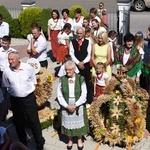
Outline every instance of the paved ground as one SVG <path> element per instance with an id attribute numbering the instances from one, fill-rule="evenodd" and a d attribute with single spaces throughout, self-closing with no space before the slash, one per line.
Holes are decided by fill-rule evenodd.
<path id="1" fill-rule="evenodd" d="M 43 131 L 43 135 L 46 140 L 44 150 L 65 150 L 66 148 L 67 137 L 60 135 L 57 134 L 56 136 L 52 137 L 51 137 L 53 134 L 55 132 L 53 127 L 49 127 L 48 129 L 44 129 Z M 22 61 L 26 62 L 25 61 L 28 59 L 27 53 L 26 55 L 27 41 L 24 39 L 12 39 L 12 47 L 16 48 L 20 53 L 21 55 Z M 150 136 L 146 137 L 148 138 L 145 138 L 134 146 L 133 149 L 134 150 L 150 150 Z M 90 136 L 86 136 L 84 140 L 84 150 L 95 150 L 95 148 L 97 145 L 97 143 L 93 141 L 93 138 L 89 135 Z M 59 108 L 59 106 L 55 100 L 56 96 L 56 92 L 58 80 L 56 77 L 55 80 L 53 83 L 53 92 L 52 96 L 49 100 L 50 104 L 51 104 L 52 108 Z M 18 140 L 14 126 L 12 126 L 10 127 L 10 122 L 6 121 L 5 124 L 6 127 L 9 127 L 8 129 L 10 137 L 13 141 L 18 141 Z M 125 150 L 125 148 L 117 147 L 118 146 L 112 147 L 110 147 L 106 144 L 102 144 L 98 150 Z M 52 73 L 54 74 L 55 73 L 55 69 L 59 67 L 56 63 L 51 61 L 50 57 L 48 58 L 49 64 L 49 68 L 51 72 Z M 31 138 L 28 143 L 28 147 L 32 150 L 36 150 L 36 146 L 34 141 L 33 138 Z M 73 146 L 73 150 L 77 150 L 76 139 L 74 140 L 75 144 Z M 31 136 L 32 136 L 30 130 L 27 130 L 27 133 Z M 48 52 L 50 49 L 50 44 L 48 41 Z"/>

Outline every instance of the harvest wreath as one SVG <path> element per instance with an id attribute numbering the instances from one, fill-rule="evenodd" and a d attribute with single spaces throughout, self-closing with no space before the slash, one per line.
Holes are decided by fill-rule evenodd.
<path id="1" fill-rule="evenodd" d="M 55 110 L 50 109 L 52 108 L 46 107 L 44 106 L 45 102 L 49 101 L 48 100 L 52 95 L 52 85 L 53 77 L 49 70 L 45 68 L 41 68 L 39 73 L 37 74 L 36 75 L 37 83 L 36 88 L 34 92 L 36 97 L 36 101 L 39 108 L 38 114 L 42 129 L 47 128 L 51 125 L 52 125 L 54 118 L 57 114 L 57 111 Z"/>
<path id="2" fill-rule="evenodd" d="M 142 139 L 146 129 L 146 123 L 145 123 L 147 104 L 149 99 L 149 95 L 148 94 L 145 90 L 140 88 L 136 90 L 136 85 L 135 83 L 131 78 L 123 76 L 113 76 L 109 84 L 105 89 L 105 93 L 103 95 L 99 96 L 97 100 L 92 102 L 92 103 L 89 109 L 88 107 L 89 118 L 91 122 L 91 125 L 93 129 L 93 133 L 96 141 L 110 144 L 110 146 L 118 145 L 127 147 Z"/>

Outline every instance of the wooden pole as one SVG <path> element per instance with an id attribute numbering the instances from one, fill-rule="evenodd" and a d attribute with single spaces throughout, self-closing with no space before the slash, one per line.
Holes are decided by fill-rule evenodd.
<path id="1" fill-rule="evenodd" d="M 100 145 L 101 147 L 101 142 L 98 142 L 98 143 L 95 148 L 95 150 L 99 150 Z"/>

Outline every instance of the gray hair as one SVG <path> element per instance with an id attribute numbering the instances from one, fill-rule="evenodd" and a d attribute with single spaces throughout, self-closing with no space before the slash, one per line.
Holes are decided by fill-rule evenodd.
<path id="1" fill-rule="evenodd" d="M 20 58 L 20 54 L 16 51 L 12 51 L 7 55 L 13 54 L 18 58 Z"/>
<path id="2" fill-rule="evenodd" d="M 73 61 L 69 60 L 65 62 L 65 68 L 69 66 L 73 67 L 74 69 L 76 67 L 75 63 Z"/>
<path id="3" fill-rule="evenodd" d="M 78 30 L 82 30 L 85 34 L 85 28 L 83 27 L 78 27 L 76 31 L 77 34 Z"/>

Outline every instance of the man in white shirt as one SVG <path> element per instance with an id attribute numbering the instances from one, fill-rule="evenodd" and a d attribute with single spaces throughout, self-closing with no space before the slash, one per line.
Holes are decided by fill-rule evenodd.
<path id="1" fill-rule="evenodd" d="M 88 92 L 87 96 L 87 100 L 90 104 L 89 92 L 90 93 L 89 85 L 90 77 L 90 64 L 89 62 L 91 58 L 91 44 L 88 40 L 84 38 L 85 36 L 85 31 L 84 27 L 81 27 L 77 29 L 77 39 L 73 39 L 70 43 L 70 53 L 69 51 L 71 58 L 72 56 L 72 59 L 76 64 L 79 70 L 79 75 L 80 73 L 83 77 L 84 76 L 87 87 Z"/>
<path id="2" fill-rule="evenodd" d="M 11 41 L 11 40 L 10 36 L 7 36 L 7 35 L 3 37 L 2 40 L 2 47 L 0 47 L 0 80 L 2 79 L 2 75 L 4 70 L 5 70 L 5 68 L 9 66 L 8 58 L 8 54 L 13 51 L 17 51 L 16 50 L 10 47 Z M 7 88 L 3 87 L 2 86 L 3 97 L 4 95 L 3 108 L 3 120 L 5 120 L 8 113 L 8 109 L 10 108 L 9 96 L 9 92 L 8 94 Z M 1 84 L 1 80 L 0 82 Z"/>
<path id="3" fill-rule="evenodd" d="M 3 87 L 7 87 L 10 95 L 10 99 L 12 108 L 14 121 L 18 137 L 21 142 L 25 145 L 27 145 L 27 136 L 25 130 L 26 118 L 28 119 L 29 125 L 30 126 L 35 140 L 37 144 L 37 150 L 42 150 L 45 142 L 45 140 L 42 136 L 42 132 L 38 116 L 38 112 L 35 94 L 34 96 L 35 84 L 37 83 L 34 70 L 31 66 L 25 63 L 20 62 L 20 57 L 18 52 L 10 52 L 8 56 L 8 58 L 10 66 L 5 69 L 3 73 L 2 84 Z"/>
<path id="4" fill-rule="evenodd" d="M 3 17 L 0 13 L 0 47 L 1 45 L 1 39 L 4 37 L 2 36 L 9 35 L 9 24 L 3 21 Z"/>
<path id="5" fill-rule="evenodd" d="M 41 33 L 40 29 L 37 25 L 36 27 L 31 28 L 31 30 L 33 37 L 32 37 L 27 49 L 27 52 L 30 56 L 31 57 L 38 59 L 41 65 L 41 67 L 46 67 L 46 69 L 48 65 L 47 58 L 47 42 L 45 38 Z"/>

